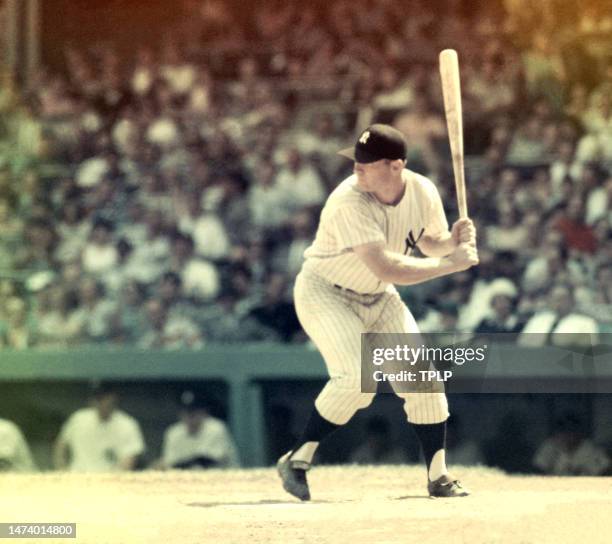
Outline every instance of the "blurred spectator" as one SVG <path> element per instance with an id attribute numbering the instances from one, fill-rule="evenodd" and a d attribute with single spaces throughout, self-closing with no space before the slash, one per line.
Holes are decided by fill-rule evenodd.
<path id="1" fill-rule="evenodd" d="M 507 341 L 512 341 L 522 329 L 524 324 L 517 314 L 516 309 L 516 298 L 505 294 L 497 294 L 492 297 L 490 304 L 494 314 L 490 317 L 482 320 L 475 330 L 476 333 L 509 335 Z"/>
<path id="2" fill-rule="evenodd" d="M 290 221 L 291 233 L 291 241 L 287 249 L 287 260 L 286 267 L 283 268 L 289 278 L 295 278 L 300 270 L 304 259 L 303 255 L 312 242 L 315 233 L 316 225 L 313 214 L 305 210 L 294 215 Z"/>
<path id="3" fill-rule="evenodd" d="M 443 117 L 429 106 L 427 97 L 420 94 L 415 96 L 412 105 L 398 116 L 393 123 L 396 128 L 409 136 L 408 141 L 408 163 L 416 162 L 425 165 L 428 174 L 437 178 L 440 173 L 440 160 L 435 145 L 436 141 L 446 137 L 446 127 Z"/>
<path id="4" fill-rule="evenodd" d="M 487 227 L 486 234 L 488 247 L 495 251 L 513 251 L 519 254 L 523 247 L 527 244 L 529 233 L 528 228 L 524 221 L 519 221 L 517 210 L 511 206 L 507 206 L 499 211 L 498 223 Z"/>
<path id="5" fill-rule="evenodd" d="M 275 331 L 283 342 L 290 342 L 302 330 L 292 301 L 287 299 L 286 294 L 286 281 L 282 274 L 275 274 L 269 278 L 261 303 L 253 308 L 249 315 L 266 327 Z"/>
<path id="6" fill-rule="evenodd" d="M 477 105 L 481 124 L 486 124 L 486 116 L 504 113 L 510 110 L 516 99 L 516 89 L 512 82 L 511 77 L 515 74 L 509 74 L 508 66 L 505 62 L 501 52 L 493 52 L 484 58 L 481 65 L 467 78 L 468 84 L 465 90 L 466 100 L 474 101 Z"/>
<path id="7" fill-rule="evenodd" d="M 249 203 L 249 208 L 254 227 L 265 233 L 282 226 L 288 221 L 290 213 L 285 204 L 286 195 L 284 190 L 276 183 L 277 172 L 275 167 L 271 161 L 262 161 L 256 168 L 254 175 L 254 184 L 250 187 L 248 195 Z"/>
<path id="8" fill-rule="evenodd" d="M 112 328 L 113 340 L 125 344 L 134 344 L 144 335 L 145 327 L 145 318 L 143 310 L 143 306 L 145 302 L 147 293 L 144 285 L 134 280 L 130 280 L 121 288 L 117 305 L 116 312 L 112 319 Z"/>
<path id="9" fill-rule="evenodd" d="M 286 162 L 280 170 L 276 179 L 279 189 L 283 191 L 285 198 L 284 206 L 291 212 L 298 210 L 306 206 L 320 205 L 324 202 L 326 194 L 324 185 L 318 172 L 309 164 L 304 159 L 297 149 L 291 148 L 287 150 Z"/>
<path id="10" fill-rule="evenodd" d="M 351 453 L 349 458 L 351 463 L 366 465 L 375 465 L 402 464 L 407 462 L 407 455 L 402 449 L 393 443 L 389 423 L 383 416 L 372 416 L 367 421 L 365 427 L 366 440 Z"/>
<path id="11" fill-rule="evenodd" d="M 5 243 L 21 235 L 23 227 L 23 222 L 14 213 L 13 209 L 16 203 L 16 199 L 9 195 L 4 195 L 0 193 L 0 243 Z"/>
<path id="12" fill-rule="evenodd" d="M 27 443 L 19 427 L 12 422 L 5 419 L 0 418 L 0 472 L 32 472 L 36 471 L 36 467 L 33 461 L 31 453 Z"/>
<path id="13" fill-rule="evenodd" d="M 568 177 L 575 184 L 582 174 L 583 164 L 575 159 L 575 147 L 572 141 L 561 141 L 557 148 L 557 153 L 550 166 L 550 174 L 551 188 L 555 196 L 559 196 L 562 184 Z"/>
<path id="14" fill-rule="evenodd" d="M 37 346 L 49 348 L 72 346 L 79 341 L 84 325 L 83 314 L 77 311 L 78 305 L 78 299 L 75 293 L 61 285 L 55 285 L 50 288 L 48 295 L 48 305 L 40 306 L 37 318 Z"/>
<path id="15" fill-rule="evenodd" d="M 562 233 L 564 237 L 566 248 L 585 253 L 593 253 L 597 250 L 596 240 L 592 228 L 584 223 L 584 202 L 580 196 L 576 195 L 569 200 L 565 213 L 559 215 L 554 223 L 554 227 Z"/>
<path id="16" fill-rule="evenodd" d="M 171 313 L 160 299 L 152 299 L 147 302 L 145 307 L 148 324 L 146 329 L 138 341 L 138 346 L 147 349 L 157 348 L 162 349 L 172 349 L 197 348 L 202 346 L 202 336 L 198 327 L 189 317 Z"/>
<path id="17" fill-rule="evenodd" d="M 585 200 L 585 223 L 591 226 L 601 219 L 609 219 L 612 207 L 612 176 L 608 177 L 604 182 L 600 172 L 595 168 L 591 167 L 586 169 L 581 180 L 586 199 Z"/>
<path id="18" fill-rule="evenodd" d="M 607 334 L 612 333 L 612 265 L 608 265 L 599 267 L 596 273 L 595 291 L 597 294 L 592 304 L 585 308 L 585 312 L 598 321 L 600 332 Z"/>
<path id="19" fill-rule="evenodd" d="M 562 246 L 562 235 L 557 231 L 551 231 L 546 233 L 545 238 L 541 246 L 541 254 L 529 262 L 524 272 L 522 280 L 522 287 L 525 292 L 529 294 L 537 292 L 544 289 L 551 284 L 559 273 L 564 270 L 564 262 L 567 258 L 567 252 Z"/>
<path id="20" fill-rule="evenodd" d="M 251 309 L 251 305 L 242 305 L 240 296 L 235 287 L 233 287 L 220 294 L 215 304 L 203 311 L 200 320 L 202 324 L 205 338 L 211 342 L 228 343 L 240 343 L 260 341 L 267 341 L 271 342 L 278 341 L 278 334 L 266 324 L 264 324 L 258 319 L 248 313 Z"/>
<path id="21" fill-rule="evenodd" d="M 191 391 L 184 391 L 180 398 L 180 421 L 169 427 L 164 434 L 160 464 L 161 468 L 187 469 L 221 468 L 238 467 L 239 463 L 237 450 L 233 440 L 224 422 L 210 415 L 208 405 L 202 397 Z"/>
<path id="22" fill-rule="evenodd" d="M 179 276 L 182 283 L 182 294 L 188 297 L 191 297 L 200 302 L 212 300 L 218 294 L 220 287 L 220 283 L 219 274 L 214 264 L 204 259 L 199 258 L 194 255 L 194 240 L 189 236 L 178 233 L 174 235 L 171 251 L 170 270 L 174 272 Z"/>
<path id="23" fill-rule="evenodd" d="M 457 325 L 459 317 L 459 306 L 455 300 L 447 300 L 445 301 L 439 301 L 429 307 L 424 317 L 418 321 L 419 329 L 421 332 L 434 334 L 436 339 L 436 343 L 443 345 L 447 342 L 454 343 L 454 334 L 457 330 Z"/>
<path id="24" fill-rule="evenodd" d="M 134 470 L 137 466 L 140 456 L 146 451 L 140 427 L 137 421 L 117 407 L 119 398 L 115 387 L 108 383 L 97 383 L 91 390 L 91 407 L 78 409 L 63 425 L 55 445 L 54 454 L 55 467 L 60 470 L 69 470 L 75 472 L 113 472 Z"/>
<path id="25" fill-rule="evenodd" d="M 118 259 L 117 249 L 113 241 L 112 237 L 114 230 L 114 225 L 110 222 L 104 219 L 98 219 L 93 224 L 90 238 L 83 250 L 82 257 L 83 268 L 85 272 L 101 276 L 105 273 L 110 271 L 117 265 Z"/>
<path id="26" fill-rule="evenodd" d="M 6 314 L 4 328 L 0 320 L 0 348 L 4 347 L 12 349 L 25 349 L 31 347 L 34 343 L 33 333 L 28 319 L 27 306 L 25 301 L 17 297 L 11 297 L 5 301 L 5 310 Z"/>
<path id="27" fill-rule="evenodd" d="M 549 293 L 549 309 L 538 312 L 528 320 L 519 337 L 519 344 L 526 346 L 534 346 L 552 344 L 561 346 L 574 345 L 591 345 L 596 343 L 598 326 L 594 319 L 576 311 L 572 287 L 565 285 L 557 285 L 552 287 Z"/>
<path id="28" fill-rule="evenodd" d="M 55 230 L 49 219 L 45 216 L 31 219 L 25 226 L 24 237 L 25 244 L 19 246 L 16 252 L 15 261 L 16 268 L 34 270 L 46 270 L 50 269 L 55 265 L 53 256 L 57 240 Z"/>
<path id="29" fill-rule="evenodd" d="M 130 256 L 130 277 L 146 284 L 152 283 L 158 279 L 165 269 L 171 250 L 163 213 L 157 210 L 149 210 L 144 213 L 145 239 L 134 242 L 133 251 Z"/>
<path id="30" fill-rule="evenodd" d="M 480 253 L 480 264 L 477 270 L 477 278 L 471 287 L 467 304 L 463 304 L 461 308 L 457 325 L 460 331 L 473 331 L 483 319 L 489 317 L 492 313 L 491 299 L 494 295 L 501 294 L 506 294 L 510 296 L 516 296 L 517 291 L 516 287 L 511 279 L 502 277 L 497 277 L 497 271 L 495 266 L 496 258 L 494 254 L 490 251 L 483 249 Z"/>
<path id="31" fill-rule="evenodd" d="M 78 320 L 83 324 L 82 335 L 82 341 L 87 342 L 101 342 L 109 339 L 111 332 L 112 318 L 116 311 L 116 304 L 111 300 L 105 298 L 105 290 L 101 283 L 92 278 L 84 278 L 78 286 L 79 308 L 76 312 Z"/>
<path id="32" fill-rule="evenodd" d="M 230 241 L 225 227 L 219 216 L 211 210 L 207 210 L 198 215 L 192 230 L 196 254 L 204 258 L 215 260 L 222 259 L 228 256 L 230 249 Z"/>
<path id="33" fill-rule="evenodd" d="M 569 413 L 558 419 L 555 425 L 555 429 L 553 435 L 544 441 L 537 450 L 533 459 L 533 466 L 541 473 L 558 476 L 595 476 L 605 474 L 611 463 L 606 451 L 593 443 L 590 439 L 585 436 L 584 425 L 576 414 Z"/>
<path id="34" fill-rule="evenodd" d="M 92 227 L 91 223 L 84 219 L 83 209 L 77 201 L 70 200 L 64 203 L 61 213 L 61 221 L 57 224 L 58 244 L 54 256 L 59 262 L 64 263 L 79 258 L 86 245 Z"/>
<path id="35" fill-rule="evenodd" d="M 544 140 L 544 127 L 542 122 L 538 117 L 530 116 L 516 131 L 513 137 L 507 154 L 506 159 L 510 164 L 518 166 L 536 166 L 546 163 L 549 159 Z"/>

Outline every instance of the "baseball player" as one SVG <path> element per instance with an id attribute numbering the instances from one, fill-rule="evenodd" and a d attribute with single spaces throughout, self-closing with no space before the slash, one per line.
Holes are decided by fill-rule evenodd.
<path id="1" fill-rule="evenodd" d="M 402 301 L 394 285 L 413 285 L 470 268 L 478 263 L 475 227 L 469 218 L 457 221 L 450 232 L 439 193 L 430 180 L 405 168 L 406 160 L 406 142 L 402 133 L 388 125 L 374 124 L 363 132 L 353 147 L 339 152 L 354 161 L 354 173 L 340 184 L 329 197 L 324 207 L 314 242 L 305 252 L 305 261 L 296 280 L 294 295 L 296 310 L 301 324 L 323 356 L 330 378 L 316 399 L 312 413 L 295 447 L 280 458 L 277 467 L 285 490 L 303 501 L 311 499 L 306 476 L 318 446 L 325 437 L 349 421 L 357 410 L 367 407 L 373 401 L 374 393 L 363 393 L 360 387 L 361 333 L 419 333 L 414 317 Z M 468 495 L 466 489 L 448 474 L 445 462 L 445 437 L 448 406 L 445 392 L 405 393 L 396 392 L 403 400 L 407 421 L 413 425 L 422 447 L 428 471 L 428 492 L 433 497 L 454 497 Z M 427 258 L 410 256 L 416 245 Z"/>

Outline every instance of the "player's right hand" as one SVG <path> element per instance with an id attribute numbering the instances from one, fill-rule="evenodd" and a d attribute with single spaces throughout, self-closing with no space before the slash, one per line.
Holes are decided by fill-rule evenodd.
<path id="1" fill-rule="evenodd" d="M 467 243 L 462 243 L 456 247 L 454 251 L 448 256 L 448 258 L 454 266 L 457 271 L 461 271 L 466 270 L 479 263 L 478 253 L 476 248 L 474 245 Z"/>

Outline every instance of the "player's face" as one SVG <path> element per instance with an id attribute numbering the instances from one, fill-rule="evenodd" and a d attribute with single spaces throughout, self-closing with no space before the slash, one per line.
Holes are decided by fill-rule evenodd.
<path id="1" fill-rule="evenodd" d="M 392 162 L 386 159 L 384 159 L 370 163 L 354 163 L 354 172 L 357 177 L 357 183 L 360 188 L 366 191 L 373 191 L 380 187 L 380 185 L 386 183 L 390 177 L 392 172 Z"/>
<path id="2" fill-rule="evenodd" d="M 203 410 L 187 410 L 181 413 L 181 418 L 184 423 L 187 427 L 188 433 L 192 435 L 198 432 L 204 419 L 206 414 Z"/>
<path id="3" fill-rule="evenodd" d="M 94 403 L 99 415 L 100 419 L 104 421 L 108 419 L 112 414 L 117 404 L 117 396 L 113 393 L 109 393 L 99 397 L 95 399 Z"/>

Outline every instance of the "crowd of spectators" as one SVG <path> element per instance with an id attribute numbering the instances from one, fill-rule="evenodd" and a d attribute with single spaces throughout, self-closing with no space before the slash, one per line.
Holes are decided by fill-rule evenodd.
<path id="1" fill-rule="evenodd" d="M 481 265 L 470 271 L 403 291 L 424 331 L 453 327 L 468 331 L 519 332 L 531 317 L 550 308 L 561 287 L 572 302 L 571 311 L 587 315 L 600 331 L 612 330 L 612 212 L 612 62 L 603 52 L 565 48 L 587 23 L 565 25 L 562 44 L 545 27 L 522 33 L 515 16 L 498 6 L 470 11 L 463 2 L 336 1 L 309 5 L 272 0 L 260 3 L 251 18 L 221 0 L 185 2 L 190 17 L 156 49 L 135 44 L 132 57 L 119 56 L 111 43 L 85 50 L 66 46 L 64 69 L 41 69 L 28 86 L 18 86 L 11 74 L 3 74 L 0 90 L 0 347 L 65 347 L 86 343 L 135 345 L 147 348 L 196 348 L 208 342 L 299 341 L 304 339 L 292 307 L 291 287 L 327 195 L 353 166 L 334 154 L 372 121 L 391 122 L 406 133 L 409 143 L 409 167 L 430 177 L 438 184 L 450 221 L 457 215 L 436 60 L 439 49 L 455 46 L 461 57 L 469 209 L 478 229 Z M 589 57 L 588 77 L 578 54 Z"/>

